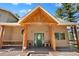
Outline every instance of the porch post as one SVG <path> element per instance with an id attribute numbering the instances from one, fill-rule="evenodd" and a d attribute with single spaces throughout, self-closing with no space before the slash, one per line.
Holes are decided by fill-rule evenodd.
<path id="1" fill-rule="evenodd" d="M 0 48 L 2 48 L 2 44 L 3 46 L 2 42 L 3 30 L 4 30 L 2 25 L 1 27 L 0 25 Z"/>
<path id="2" fill-rule="evenodd" d="M 74 39 L 76 40 L 78 49 L 79 49 L 79 43 L 78 36 L 77 29 L 76 25 L 72 26 L 74 27 L 74 36 L 75 38 Z"/>
<path id="3" fill-rule="evenodd" d="M 54 37 L 54 34 L 53 29 L 51 24 L 50 28 L 50 32 L 51 40 L 50 38 L 51 48 L 53 48 L 54 51 L 56 51 L 56 41 Z"/>
<path id="4" fill-rule="evenodd" d="M 51 36 L 52 40 L 51 38 L 52 41 L 51 42 L 53 50 L 56 51 L 56 41 L 54 37 L 54 33 L 52 31 L 52 38 Z"/>
<path id="5" fill-rule="evenodd" d="M 24 29 L 23 36 L 23 46 L 22 50 L 25 51 L 23 50 L 27 49 L 27 43 L 28 45 L 27 40 L 27 25 Z"/>

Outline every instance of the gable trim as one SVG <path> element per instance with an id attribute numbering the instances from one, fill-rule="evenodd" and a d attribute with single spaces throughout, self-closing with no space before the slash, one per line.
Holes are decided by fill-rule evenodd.
<path id="1" fill-rule="evenodd" d="M 60 22 L 53 16 L 49 13 L 43 8 L 40 6 L 38 6 L 35 8 L 24 17 L 20 20 L 18 22 L 20 25 L 25 19 L 25 18 L 29 17 L 28 16 L 39 8 L 40 8 L 46 13 L 55 21 L 59 24 Z"/>

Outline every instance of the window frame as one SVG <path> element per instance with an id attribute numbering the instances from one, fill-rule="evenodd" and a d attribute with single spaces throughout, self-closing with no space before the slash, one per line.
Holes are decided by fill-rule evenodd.
<path id="1" fill-rule="evenodd" d="M 63 32 L 55 32 L 55 39 L 58 40 L 65 40 L 65 33 Z"/>

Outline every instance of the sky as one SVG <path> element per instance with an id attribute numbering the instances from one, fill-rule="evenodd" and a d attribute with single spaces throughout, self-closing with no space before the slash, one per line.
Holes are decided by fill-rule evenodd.
<path id="1" fill-rule="evenodd" d="M 0 3 L 0 8 L 6 9 L 7 10 L 13 13 L 14 14 L 18 13 L 17 14 L 21 17 L 24 17 L 28 12 L 32 11 L 32 9 L 38 6 L 39 5 L 40 5 L 44 8 L 50 13 L 53 15 L 57 14 L 56 13 L 57 8 L 61 7 L 63 5 L 60 3 L 40 3 L 42 4 L 38 3 Z"/>

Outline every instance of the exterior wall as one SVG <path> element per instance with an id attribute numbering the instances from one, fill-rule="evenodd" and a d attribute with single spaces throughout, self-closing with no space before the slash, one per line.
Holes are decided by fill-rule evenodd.
<path id="1" fill-rule="evenodd" d="M 52 38 L 56 40 L 56 46 L 59 47 L 68 47 L 69 45 L 68 44 L 68 40 L 67 33 L 66 26 L 56 26 L 58 25 L 52 27 L 54 28 L 52 29 L 54 37 Z M 34 33 L 41 33 L 39 32 L 44 33 L 44 42 L 49 42 L 50 38 L 49 33 L 49 26 L 47 25 L 29 25 L 28 30 L 28 39 L 33 45 L 34 43 Z M 65 33 L 65 40 L 57 40 L 55 37 L 55 33 L 57 32 L 61 32 Z"/>
<path id="2" fill-rule="evenodd" d="M 12 36 L 12 40 L 17 41 L 22 41 L 23 37 L 23 35 L 21 31 L 22 31 L 22 28 L 20 27 L 12 27 L 14 28 L 13 31 Z"/>
<path id="3" fill-rule="evenodd" d="M 54 38 L 55 38 L 56 42 L 57 47 L 68 47 L 69 45 L 68 46 L 68 41 L 67 30 L 66 26 L 60 26 L 57 25 L 53 26 L 54 31 L 53 29 L 54 34 Z M 61 32 L 65 33 L 65 40 L 57 40 L 55 37 L 55 34 L 57 32 Z"/>
<path id="4" fill-rule="evenodd" d="M 23 37 L 21 32 L 22 30 L 22 28 L 18 26 L 14 27 L 16 26 L 11 27 L 13 26 L 5 26 L 4 29 L 5 27 L 4 31 L 3 35 L 4 35 L 2 39 L 3 42 L 9 42 L 7 41 L 12 42 L 10 41 L 17 42 L 22 42 Z M 52 29 L 54 37 L 52 38 L 56 40 L 56 46 L 59 47 L 68 47 L 68 40 L 67 33 L 66 26 L 60 26 L 56 25 L 54 26 L 53 24 L 52 28 L 54 29 Z M 42 24 L 38 25 L 32 25 L 34 24 L 30 25 L 29 25 L 27 30 L 28 30 L 27 36 L 28 34 L 28 41 L 32 43 L 33 45 L 34 43 L 34 33 L 44 33 L 44 42 L 50 43 L 49 42 L 50 38 L 49 33 L 49 26 L 47 25 L 40 25 Z M 65 40 L 57 40 L 55 37 L 55 33 L 57 32 L 61 32 L 65 33 Z"/>
<path id="5" fill-rule="evenodd" d="M 9 13 L 5 11 L 1 10 L 0 11 L 0 22 L 16 22 L 18 20 L 14 17 Z"/>
<path id="6" fill-rule="evenodd" d="M 2 39 L 3 42 L 18 42 L 16 43 L 21 42 L 22 42 L 22 38 L 23 40 L 21 32 L 22 28 L 18 26 L 14 27 L 16 26 L 5 26 L 4 29 L 4 31 Z M 14 45 L 15 45 L 15 44 L 14 43 Z M 22 45 L 22 44 L 21 43 L 21 45 Z"/>
<path id="7" fill-rule="evenodd" d="M 11 39 L 13 30 L 12 27 L 5 26 L 4 29 L 2 40 L 2 41 L 6 41 L 13 40 Z"/>
<path id="8" fill-rule="evenodd" d="M 44 42 L 49 42 L 50 38 L 49 37 L 49 30 L 48 32 L 49 29 L 47 25 L 29 25 L 28 30 L 28 39 L 33 45 L 34 43 L 34 33 L 44 33 Z"/>

